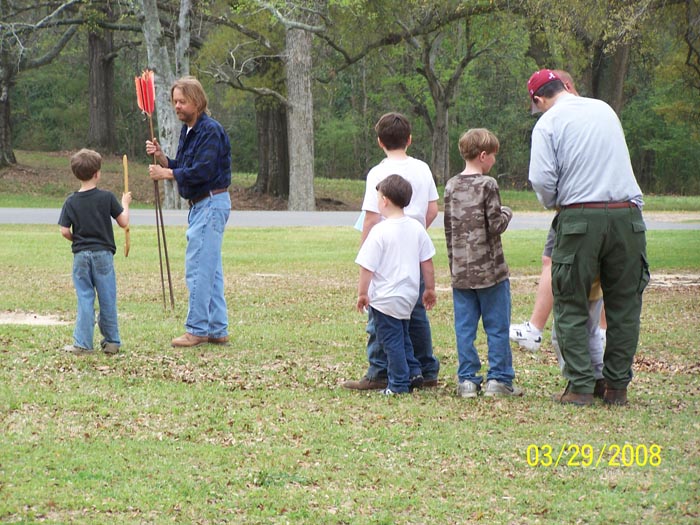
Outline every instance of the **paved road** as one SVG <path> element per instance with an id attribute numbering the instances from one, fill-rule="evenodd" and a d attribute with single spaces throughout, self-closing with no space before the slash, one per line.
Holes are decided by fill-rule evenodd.
<path id="1" fill-rule="evenodd" d="M 358 217 L 359 212 L 301 212 L 279 211 L 237 211 L 233 210 L 228 223 L 228 227 L 278 227 L 301 226 L 339 226 L 352 227 Z M 0 208 L 0 224 L 47 224 L 56 225 L 60 210 L 43 208 Z M 645 220 L 649 229 L 656 230 L 700 230 L 700 213 L 685 214 L 681 213 L 645 213 Z M 549 228 L 553 214 L 549 212 L 532 212 L 520 213 L 516 212 L 508 230 L 528 230 Z M 155 213 L 153 209 L 131 209 L 131 226 L 147 225 L 155 226 Z M 163 210 L 164 222 L 166 226 L 187 226 L 187 210 Z M 441 213 L 436 220 L 433 227 L 442 227 L 443 218 Z"/>

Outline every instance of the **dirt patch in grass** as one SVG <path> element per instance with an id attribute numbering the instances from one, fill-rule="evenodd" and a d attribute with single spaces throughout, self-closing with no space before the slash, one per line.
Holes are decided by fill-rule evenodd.
<path id="1" fill-rule="evenodd" d="M 33 313 L 6 311 L 0 311 L 0 324 L 41 325 L 39 326 L 58 325 L 65 325 L 70 323 L 59 318 L 59 317 L 51 315 L 41 315 Z"/>

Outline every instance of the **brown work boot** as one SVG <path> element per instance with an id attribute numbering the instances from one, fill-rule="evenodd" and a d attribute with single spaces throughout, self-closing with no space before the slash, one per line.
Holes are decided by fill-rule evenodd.
<path id="1" fill-rule="evenodd" d="M 605 380 L 603 379 L 597 379 L 595 385 L 593 395 L 594 398 L 602 399 L 604 398 L 605 388 Z"/>
<path id="2" fill-rule="evenodd" d="M 357 381 L 346 381 L 341 385 L 345 388 L 353 390 L 358 390 L 362 391 L 367 390 L 383 390 L 387 388 L 388 384 L 388 378 L 380 378 L 372 380 L 365 376 L 361 380 Z"/>
<path id="3" fill-rule="evenodd" d="M 555 402 L 562 404 L 571 404 L 579 406 L 588 406 L 593 405 L 594 401 L 593 398 L 593 394 L 587 393 L 576 393 L 570 391 L 571 384 L 569 383 L 563 393 L 554 395 L 552 398 Z"/>
<path id="4" fill-rule="evenodd" d="M 426 388 L 434 388 L 438 387 L 438 379 L 436 378 L 434 379 L 424 379 L 421 388 L 425 389 Z"/>
<path id="5" fill-rule="evenodd" d="M 173 347 L 192 347 L 207 343 L 209 338 L 206 336 L 197 336 L 187 332 L 179 337 L 173 339 L 171 343 Z"/>
<path id="6" fill-rule="evenodd" d="M 219 345 L 228 345 L 229 341 L 229 337 L 228 336 L 216 337 L 209 336 L 208 339 L 208 343 Z"/>
<path id="7" fill-rule="evenodd" d="M 627 405 L 627 391 L 626 387 L 622 389 L 614 389 L 606 384 L 603 399 L 604 402 L 609 405 L 613 405 L 622 406 Z"/>

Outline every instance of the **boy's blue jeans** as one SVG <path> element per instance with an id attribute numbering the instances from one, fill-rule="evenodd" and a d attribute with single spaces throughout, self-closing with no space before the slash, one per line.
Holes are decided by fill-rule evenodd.
<path id="1" fill-rule="evenodd" d="M 410 377 L 421 375 L 420 364 L 414 356 L 413 348 L 409 332 L 409 320 L 397 319 L 370 307 L 376 326 L 376 336 L 386 353 L 387 359 L 388 388 L 395 393 L 404 393 L 409 392 L 410 382 Z"/>
<path id="2" fill-rule="evenodd" d="M 440 364 L 438 360 L 433 354 L 431 330 L 426 311 L 422 301 L 422 297 L 425 287 L 424 282 L 421 276 L 418 300 L 412 312 L 409 322 L 409 333 L 413 347 L 414 355 L 420 364 L 421 371 L 425 380 L 437 380 L 439 372 Z M 371 380 L 386 379 L 388 366 L 386 353 L 376 335 L 376 323 L 370 307 L 366 329 L 368 335 L 367 348 L 367 355 L 369 363 L 366 377 Z"/>
<path id="3" fill-rule="evenodd" d="M 211 196 L 195 204 L 190 209 L 188 221 L 189 225 L 186 233 L 187 245 L 185 257 L 185 276 L 189 294 L 188 312 L 185 327 L 187 332 L 200 337 L 223 337 L 228 335 L 228 317 L 227 306 L 224 294 L 224 284 L 222 258 L 222 246 L 224 230 L 230 214 L 231 204 L 229 193 L 225 192 Z"/>
<path id="4" fill-rule="evenodd" d="M 489 370 L 487 376 L 488 380 L 494 380 L 511 385 L 515 375 L 512 363 L 512 355 L 509 340 L 509 329 L 511 313 L 511 300 L 509 279 L 485 289 L 453 289 L 454 320 L 458 357 L 458 378 L 460 382 L 468 380 L 478 385 L 482 383 L 483 377 L 478 374 L 481 368 L 481 363 L 474 343 L 480 316 L 487 336 Z"/>
<path id="5" fill-rule="evenodd" d="M 95 320 L 95 296 L 97 295 L 99 306 L 98 326 L 105 342 L 121 344 L 118 326 L 116 296 L 116 278 L 113 262 L 113 255 L 109 250 L 91 251 L 80 251 L 74 255 L 72 276 L 77 298 L 77 317 L 73 335 L 74 346 L 89 350 L 93 349 L 93 343 Z"/>

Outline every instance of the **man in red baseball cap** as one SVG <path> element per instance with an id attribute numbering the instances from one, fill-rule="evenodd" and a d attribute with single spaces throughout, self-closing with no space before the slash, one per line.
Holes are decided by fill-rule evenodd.
<path id="1" fill-rule="evenodd" d="M 540 108 L 537 104 L 542 101 L 542 97 L 546 95 L 545 93 L 538 95 L 538 93 L 543 86 L 556 81 L 561 82 L 563 87 L 563 82 L 559 76 L 552 70 L 548 69 L 541 69 L 531 75 L 527 85 L 529 94 L 531 98 L 531 110 L 532 114 L 542 113 L 544 109 Z"/>
<path id="2" fill-rule="evenodd" d="M 556 238 L 552 253 L 552 286 L 555 324 L 568 385 L 562 394 L 555 396 L 555 400 L 564 404 L 591 405 L 596 381 L 590 354 L 585 321 L 588 317 L 588 296 L 595 279 L 599 274 L 604 295 L 608 325 L 603 367 L 605 383 L 603 399 L 607 404 L 622 405 L 627 404 L 627 387 L 633 376 L 632 367 L 638 343 L 643 292 L 650 278 L 646 252 L 646 227 L 641 213 L 642 193 L 634 175 L 622 126 L 615 112 L 603 101 L 574 95 L 568 91 L 560 77 L 550 70 L 544 69 L 533 74 L 527 83 L 533 110 L 543 113 L 533 128 L 529 178 L 539 200 L 546 208 L 560 210 L 554 222 Z"/>

